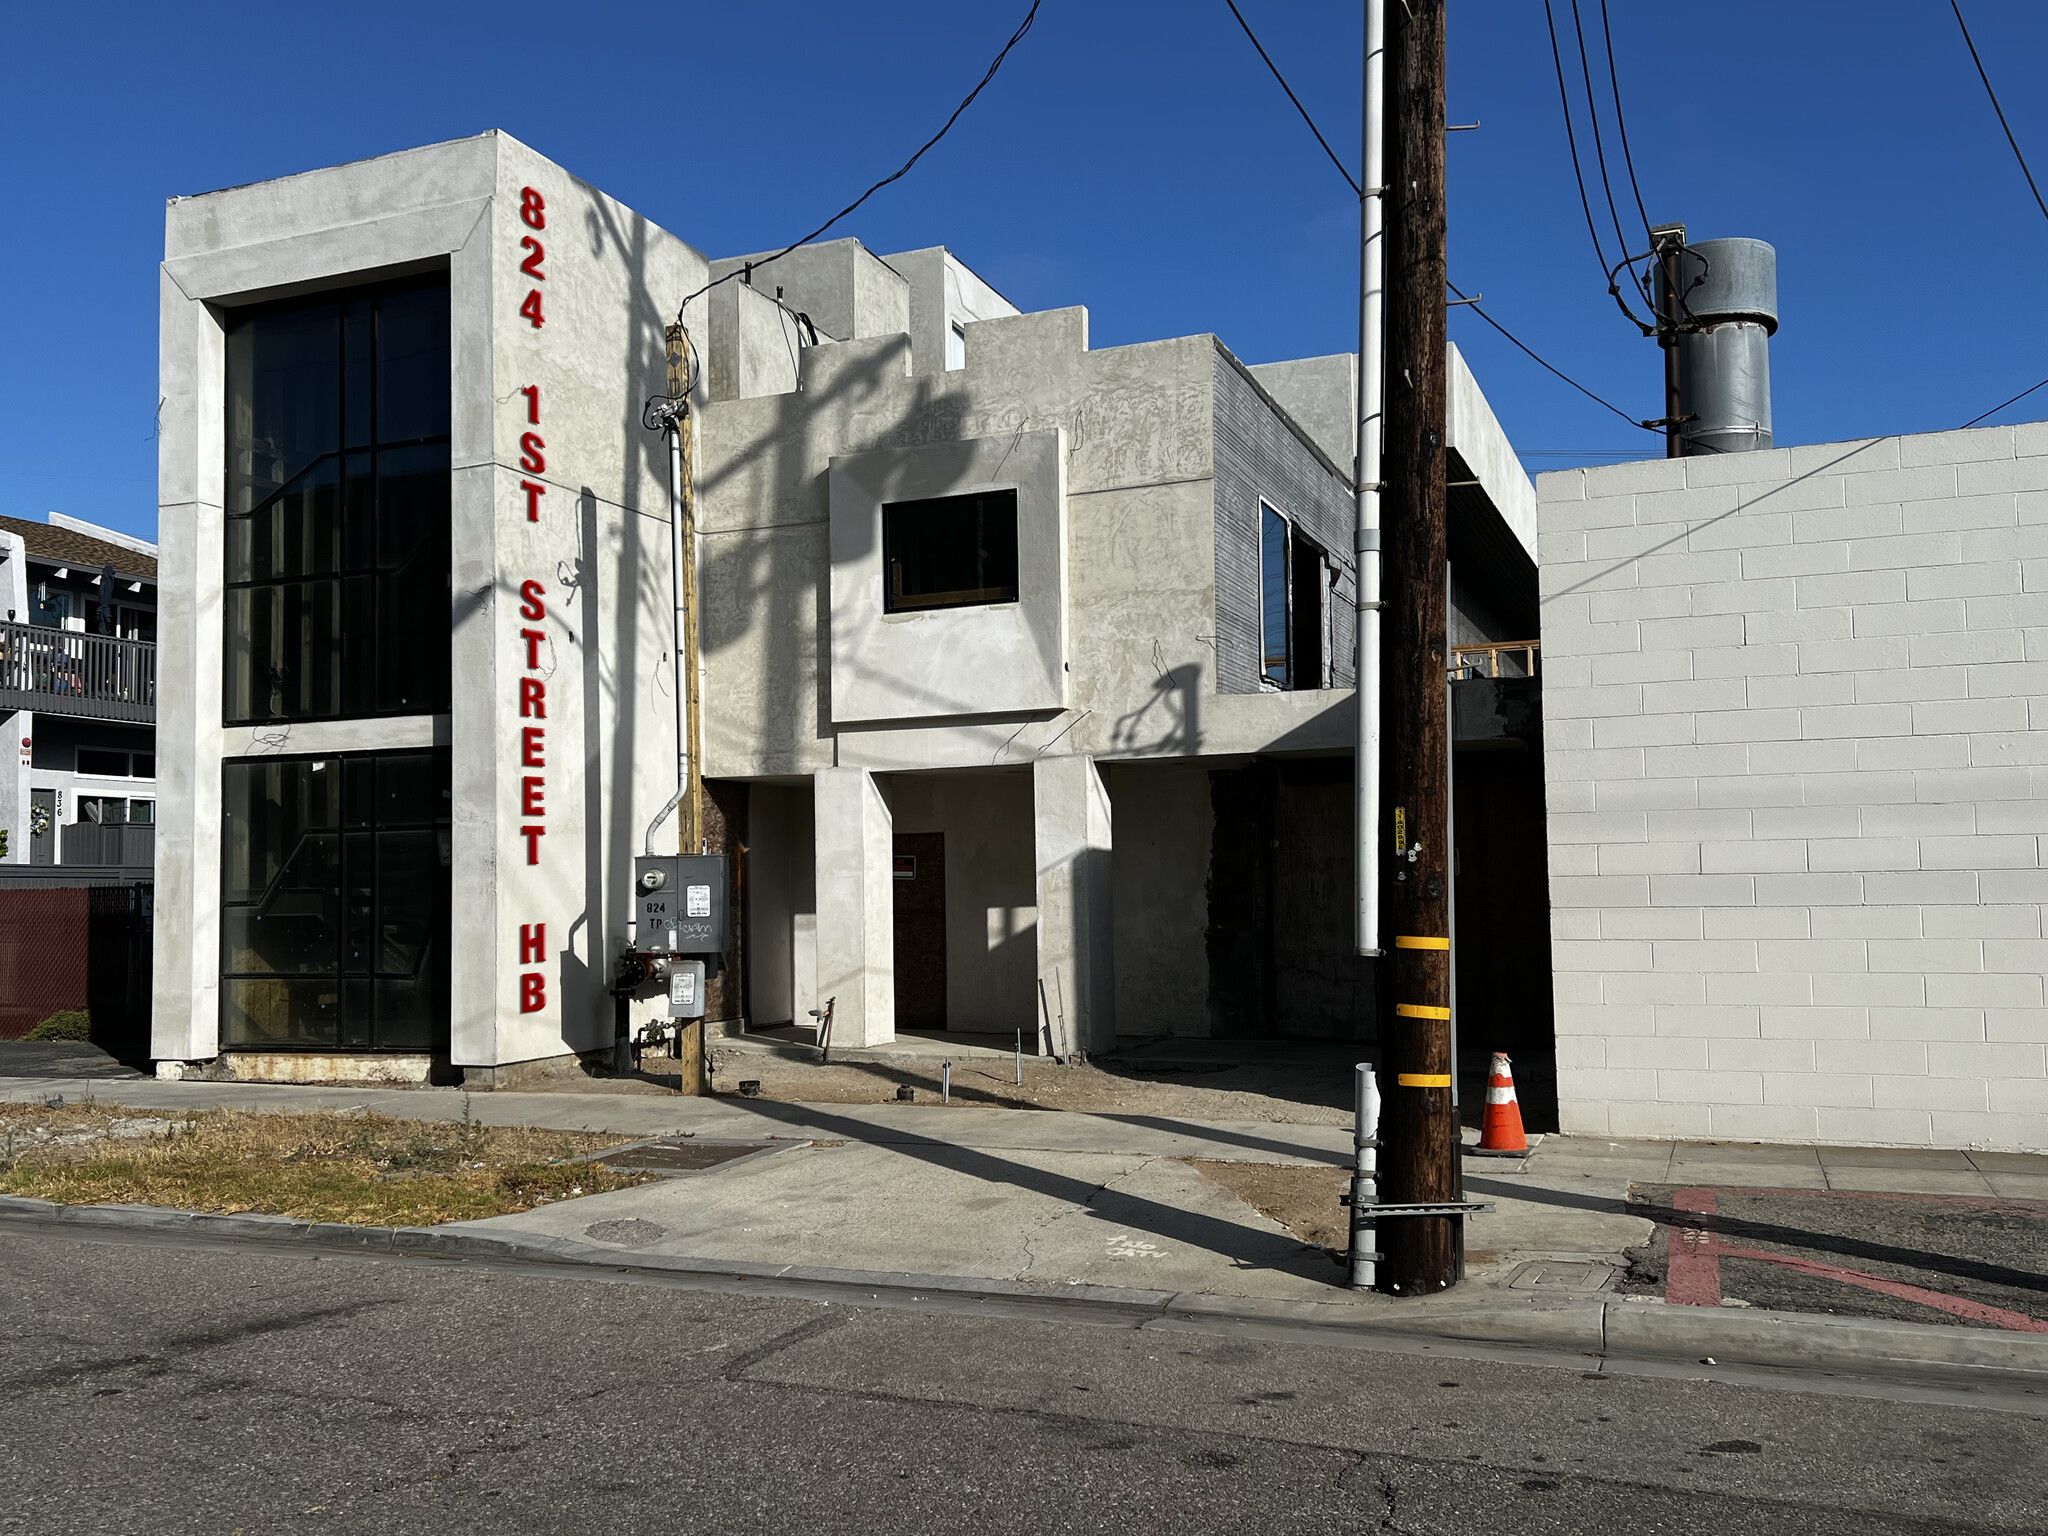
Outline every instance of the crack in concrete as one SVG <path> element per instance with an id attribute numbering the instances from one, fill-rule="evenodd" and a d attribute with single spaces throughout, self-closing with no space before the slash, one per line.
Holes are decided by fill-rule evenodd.
<path id="1" fill-rule="evenodd" d="M 1136 1166 L 1127 1168 L 1112 1178 L 1092 1186 L 1084 1200 L 1067 1208 L 1054 1210 L 1022 1231 L 1020 1237 L 1027 1261 L 1022 1267 L 1008 1277 L 1017 1281 L 1033 1277 L 1032 1272 L 1040 1261 L 1035 1247 L 1039 1239 L 1053 1226 L 1072 1215 L 1092 1211 L 1097 1200 L 1115 1184 L 1129 1179 L 1155 1160 L 1147 1155 Z"/>

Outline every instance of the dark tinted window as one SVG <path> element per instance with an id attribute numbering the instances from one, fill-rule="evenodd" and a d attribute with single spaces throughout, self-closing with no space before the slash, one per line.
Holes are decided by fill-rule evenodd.
<path id="1" fill-rule="evenodd" d="M 884 505 L 885 611 L 893 612 L 1018 601 L 1017 492 L 1004 490 Z"/>
<path id="2" fill-rule="evenodd" d="M 1261 676 L 1268 684 L 1283 689 L 1291 687 L 1289 603 L 1290 593 L 1289 552 L 1289 527 L 1284 517 L 1270 506 L 1261 505 Z"/>
<path id="3" fill-rule="evenodd" d="M 449 708 L 449 493 L 450 358 L 446 282 L 435 280 L 240 312 L 227 331 L 226 718 L 230 723 L 441 712 Z"/>
<path id="4" fill-rule="evenodd" d="M 446 750 L 305 759 L 238 760 L 224 764 L 222 960 L 222 1039 L 230 1048 L 435 1050 L 446 1045 L 448 1016 L 450 768 Z"/>

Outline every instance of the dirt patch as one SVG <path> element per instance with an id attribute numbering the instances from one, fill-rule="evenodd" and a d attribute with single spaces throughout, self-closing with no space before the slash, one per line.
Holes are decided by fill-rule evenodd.
<path id="1" fill-rule="evenodd" d="M 956 1060 L 953 1065 L 951 1103 L 1081 1113 L 1155 1115 L 1167 1118 L 1339 1125 L 1351 1123 L 1352 1070 L 1255 1063 L 1212 1067 L 1163 1067 L 1107 1061 L 1070 1065 L 1026 1058 L 1020 1087 L 1012 1061 Z M 713 1092 L 737 1096 L 741 1080 L 759 1081 L 761 1098 L 786 1102 L 875 1103 L 896 1101 L 898 1087 L 910 1086 L 918 1104 L 938 1104 L 941 1086 L 939 1064 L 927 1058 L 891 1063 L 863 1061 L 821 1065 L 750 1052 L 714 1049 Z"/>
<path id="2" fill-rule="evenodd" d="M 1187 1159 L 1192 1167 L 1267 1217 L 1280 1223 L 1301 1241 L 1319 1247 L 1335 1256 L 1346 1254 L 1349 1246 L 1348 1209 L 1339 1204 L 1339 1196 L 1349 1187 L 1350 1170 L 1332 1167 L 1198 1159 Z"/>
<path id="3" fill-rule="evenodd" d="M 0 1104 L 0 1192 L 72 1204 L 137 1204 L 212 1212 L 277 1214 L 305 1220 L 372 1225 L 426 1225 L 524 1211 L 544 1203 L 636 1185 L 649 1177 L 575 1159 L 620 1143 L 619 1137 L 451 1122 L 408 1121 L 361 1113 L 271 1114 L 222 1109 L 167 1117 L 86 1102 L 57 1105 Z"/>
<path id="4" fill-rule="evenodd" d="M 1964 1196 L 1731 1188 L 1705 1190 L 1637 1183 L 1629 1191 L 1631 1209 L 1658 1224 L 1649 1244 L 1629 1251 L 1629 1267 L 1618 1288 L 1689 1305 L 1752 1307 L 2032 1332 L 2048 1330 L 2048 1202 Z"/>

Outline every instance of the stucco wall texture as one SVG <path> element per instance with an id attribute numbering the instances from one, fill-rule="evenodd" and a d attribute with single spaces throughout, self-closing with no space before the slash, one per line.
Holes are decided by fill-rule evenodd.
<path id="1" fill-rule="evenodd" d="M 1561 1110 L 1567 1132 L 2036 1149 L 2048 1146 L 2048 1012 L 2045 1003 L 2048 814 L 2048 422 L 2027 425 L 1558 472 L 1538 479 L 1550 870 Z"/>

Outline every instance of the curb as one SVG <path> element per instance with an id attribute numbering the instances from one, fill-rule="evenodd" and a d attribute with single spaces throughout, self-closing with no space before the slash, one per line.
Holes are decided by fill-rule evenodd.
<path id="1" fill-rule="evenodd" d="M 441 1227 L 361 1227 L 264 1215 L 224 1215 L 131 1205 L 70 1206 L 24 1197 L 0 1196 L 0 1227 L 55 1227 L 223 1241 L 277 1250 L 399 1255 L 667 1278 L 712 1289 L 751 1290 L 899 1306 L 947 1300 L 1126 1320 L 1137 1326 L 1200 1327 L 1222 1323 L 1261 1323 L 1347 1335 L 1356 1343 L 1378 1334 L 1414 1341 L 1569 1351 L 1596 1358 L 1748 1366 L 1862 1376 L 1938 1378 L 2048 1393 L 2048 1335 L 1760 1310 L 1733 1312 L 1599 1298 L 1542 1304 L 1411 1302 L 1306 1301 L 774 1264 L 635 1253 L 560 1238 L 510 1236 Z"/>

